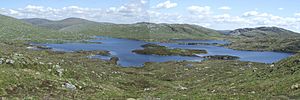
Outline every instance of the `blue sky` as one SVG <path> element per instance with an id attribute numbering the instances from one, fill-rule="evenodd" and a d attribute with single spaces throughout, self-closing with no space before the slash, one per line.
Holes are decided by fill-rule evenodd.
<path id="1" fill-rule="evenodd" d="M 300 7 L 299 6 L 300 0 L 287 0 L 289 1 L 281 0 L 172 0 L 172 2 L 175 2 L 179 4 L 177 8 L 168 11 L 175 12 L 180 11 L 184 13 L 184 9 L 189 6 L 194 5 L 205 6 L 209 6 L 215 8 L 217 8 L 223 6 L 229 6 L 235 10 L 230 11 L 233 14 L 239 14 L 249 10 L 256 10 L 272 13 L 277 15 L 286 16 L 290 16 L 294 14 L 292 13 L 298 12 L 300 11 Z M 2 8 L 20 8 L 25 7 L 28 5 L 35 5 L 49 7 L 58 8 L 70 6 L 76 6 L 94 8 L 108 8 L 114 6 L 120 6 L 129 2 L 133 1 L 135 0 L 0 0 L 1 1 L 0 6 Z M 150 1 L 149 5 L 154 5 L 165 1 L 167 0 L 154 0 Z M 284 10 L 280 11 L 279 12 L 278 8 L 284 8 Z"/>
<path id="2" fill-rule="evenodd" d="M 92 8 L 107 8 L 113 6 L 118 6 L 124 4 L 130 0 L 0 0 L 1 1 L 0 6 L 6 8 L 20 8 L 24 7 L 28 5 L 36 5 L 50 7 L 58 8 L 62 7 L 71 6 L 91 7 Z"/>
<path id="3" fill-rule="evenodd" d="M 33 18 L 37 17 L 58 20 L 70 17 L 78 17 L 101 22 L 126 23 L 133 23 L 141 21 L 146 21 L 160 23 L 184 23 L 195 24 L 216 29 L 232 29 L 245 27 L 274 26 L 282 27 L 300 32 L 300 5 L 299 7 L 300 0 L 288 0 L 288 2 L 284 0 L 149 0 L 77 0 L 0 0 L 0 13 L 18 18 Z"/>

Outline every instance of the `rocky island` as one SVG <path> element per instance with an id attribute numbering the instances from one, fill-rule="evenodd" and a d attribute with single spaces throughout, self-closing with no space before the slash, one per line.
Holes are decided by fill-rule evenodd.
<path id="1" fill-rule="evenodd" d="M 197 56 L 197 54 L 205 54 L 208 52 L 205 50 L 201 50 L 185 49 L 181 49 L 177 48 L 171 49 L 165 46 L 161 46 L 156 44 L 146 44 L 141 46 L 145 49 L 139 50 L 133 50 L 132 52 L 139 54 L 152 55 L 170 56 Z"/>

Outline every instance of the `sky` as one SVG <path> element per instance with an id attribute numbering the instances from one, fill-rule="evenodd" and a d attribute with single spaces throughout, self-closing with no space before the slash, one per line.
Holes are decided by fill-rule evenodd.
<path id="1" fill-rule="evenodd" d="M 74 17 L 82 18 L 94 21 L 102 22 L 123 23 L 149 22 L 158 23 L 165 23 L 194 24 L 218 30 L 229 30 L 248 27 L 273 26 L 280 27 L 292 30 L 300 33 L 300 0 L 0 0 L 0 14 L 6 15 L 18 18 L 44 18 L 54 20 L 60 20 L 65 18 Z"/>

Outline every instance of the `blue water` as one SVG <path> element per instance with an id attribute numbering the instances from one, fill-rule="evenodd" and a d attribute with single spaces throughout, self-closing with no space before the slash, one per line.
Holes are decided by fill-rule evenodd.
<path id="1" fill-rule="evenodd" d="M 90 40 L 95 43 L 76 43 L 54 44 L 44 44 L 47 46 L 53 48 L 53 50 L 62 51 L 67 51 L 90 50 L 105 50 L 110 51 L 111 55 L 110 57 L 97 55 L 91 58 L 98 58 L 102 59 L 107 60 L 112 56 L 117 56 L 119 59 L 118 64 L 125 67 L 136 66 L 142 66 L 146 62 L 156 62 L 177 61 L 181 61 L 185 60 L 190 61 L 201 61 L 204 59 L 200 57 L 171 56 L 146 55 L 143 55 L 132 53 L 132 50 L 139 49 L 144 49 L 140 46 L 150 42 L 139 41 L 135 40 L 123 39 L 103 37 L 98 37 L 94 40 Z M 195 49 L 207 50 L 209 54 L 199 54 L 199 56 L 214 55 L 229 55 L 241 57 L 240 58 L 241 61 L 248 61 L 266 63 L 271 63 L 276 62 L 282 59 L 294 55 L 289 53 L 269 52 L 246 51 L 234 50 L 223 47 L 214 46 L 210 45 L 180 45 L 177 43 L 157 43 L 157 44 L 165 46 L 172 48 Z M 194 40 L 181 40 L 178 42 L 186 42 L 191 43 L 189 42 L 210 43 L 218 43 L 220 44 L 228 42 L 221 41 L 209 40 L 198 40 L 200 41 Z M 96 43 L 94 42 L 100 42 L 103 44 Z"/>
<path id="2" fill-rule="evenodd" d="M 201 43 L 216 44 L 228 44 L 229 42 L 228 41 L 216 40 L 199 40 L 185 39 L 173 39 L 173 41 L 181 43 Z"/>

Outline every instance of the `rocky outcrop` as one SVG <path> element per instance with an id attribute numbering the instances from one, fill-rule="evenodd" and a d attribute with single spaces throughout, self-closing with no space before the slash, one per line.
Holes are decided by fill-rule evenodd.
<path id="1" fill-rule="evenodd" d="M 211 56 L 204 56 L 203 58 L 207 59 L 208 60 L 236 60 L 240 58 L 236 56 L 224 55 L 213 55 Z"/>
<path id="2" fill-rule="evenodd" d="M 296 33 L 292 31 L 287 30 L 282 28 L 274 27 L 258 27 L 256 28 L 243 28 L 234 30 L 229 32 L 229 35 L 237 36 L 252 37 L 256 37 L 273 36 L 273 37 L 276 36 L 287 37 L 300 36 L 300 34 Z"/>

